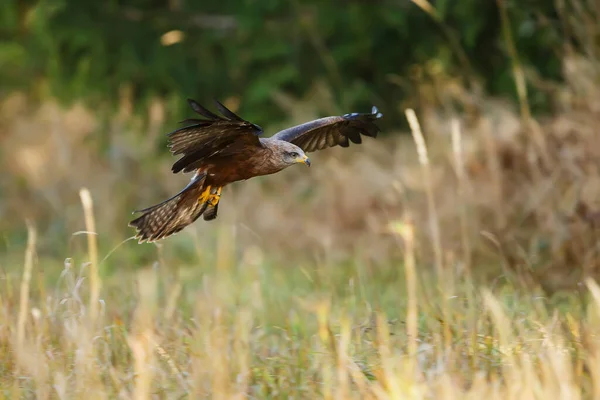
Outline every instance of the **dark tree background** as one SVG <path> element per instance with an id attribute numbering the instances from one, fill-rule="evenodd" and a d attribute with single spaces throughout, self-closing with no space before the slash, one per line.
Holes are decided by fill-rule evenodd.
<path id="1" fill-rule="evenodd" d="M 0 95 L 15 89 L 25 89 L 34 96 L 54 96 L 65 102 L 82 99 L 91 107 L 114 106 L 121 90 L 128 87 L 138 110 L 145 109 L 148 99 L 156 95 L 174 99 L 172 112 L 181 114 L 185 97 L 194 97 L 202 101 L 239 95 L 245 116 L 260 124 L 283 117 L 283 113 L 273 102 L 272 93 L 276 88 L 300 97 L 318 80 L 328 82 L 342 111 L 361 110 L 376 104 L 389 115 L 384 124 L 398 124 L 403 118 L 398 103 L 414 96 L 413 68 L 435 60 L 446 75 L 461 78 L 466 87 L 476 80 L 490 95 L 515 96 L 510 57 L 503 37 L 499 9 L 501 3 L 506 8 L 521 63 L 545 79 L 560 80 L 561 69 L 560 56 L 567 37 L 553 1 L 513 0 L 509 1 L 475 0 L 471 1 L 439 0 L 429 2 L 435 12 L 431 15 L 410 0 L 304 0 L 235 0 L 209 1 L 173 0 L 88 1 L 82 0 L 4 0 L 0 13 Z M 531 87 L 529 100 L 535 111 L 548 111 L 548 103 L 543 92 Z M 169 31 L 181 31 L 184 35 L 177 43 L 166 45 L 160 42 Z M 407 84 L 399 84 L 394 77 L 404 78 Z"/>

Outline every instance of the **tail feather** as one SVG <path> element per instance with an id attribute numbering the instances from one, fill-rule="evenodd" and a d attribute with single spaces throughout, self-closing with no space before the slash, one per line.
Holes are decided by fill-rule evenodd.
<path id="1" fill-rule="evenodd" d="M 138 211 L 145 213 L 128 224 L 137 229 L 137 233 L 135 237 L 139 239 L 139 244 L 145 241 L 153 242 L 174 234 L 180 231 L 195 221 L 206 211 L 208 204 L 205 202 L 201 203 L 198 201 L 204 187 L 205 175 L 194 177 L 194 180 L 179 193 L 171 198 L 157 205 Z"/>

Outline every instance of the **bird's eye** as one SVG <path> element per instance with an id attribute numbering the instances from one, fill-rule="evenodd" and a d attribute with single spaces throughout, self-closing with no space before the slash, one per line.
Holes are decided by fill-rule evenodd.
<path id="1" fill-rule="evenodd" d="M 295 152 L 291 152 L 290 155 L 292 158 L 296 158 L 300 155 L 299 154 Z"/>

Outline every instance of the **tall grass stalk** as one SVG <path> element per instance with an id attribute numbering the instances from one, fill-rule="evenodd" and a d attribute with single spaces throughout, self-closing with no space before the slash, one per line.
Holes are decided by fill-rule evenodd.
<path id="1" fill-rule="evenodd" d="M 461 256 L 467 276 L 471 278 L 471 262 L 472 248 L 469 233 L 468 210 L 468 178 L 465 169 L 465 163 L 462 145 L 462 135 L 460 127 L 460 123 L 458 119 L 454 118 L 451 122 L 452 147 L 453 151 L 455 172 L 457 176 L 458 186 L 457 190 L 460 201 L 460 213 L 459 211 L 462 252 Z"/>
<path id="2" fill-rule="evenodd" d="M 100 295 L 101 284 L 98 269 L 98 255 L 97 234 L 93 206 L 93 201 L 90 193 L 87 188 L 80 189 L 80 197 L 84 212 L 87 237 L 89 264 L 90 293 L 89 316 L 91 324 L 95 324 L 98 316 L 98 312 Z"/>
<path id="3" fill-rule="evenodd" d="M 17 326 L 17 351 L 21 353 L 24 349 L 25 326 L 29 312 L 29 291 L 34 261 L 37 237 L 37 233 L 35 228 L 30 221 L 27 221 L 28 240 L 25 255 L 24 269 L 21 283 L 19 309 L 19 312 Z"/>
<path id="4" fill-rule="evenodd" d="M 450 269 L 445 270 L 443 260 L 443 254 L 439 219 L 435 201 L 435 197 L 427 148 L 418 119 L 413 109 L 406 109 L 405 114 L 410 126 L 412 135 L 416 146 L 419 162 L 426 191 L 428 216 L 431 239 L 434 256 L 438 282 L 438 287 L 442 294 L 443 298 L 447 298 L 450 288 L 449 283 L 452 277 L 448 274 L 452 273 Z M 451 339 L 449 330 L 447 306 L 446 301 L 443 301 L 441 305 L 443 317 L 444 334 L 443 336 L 446 349 L 449 349 Z"/>
<path id="5" fill-rule="evenodd" d="M 411 109 L 406 109 L 405 114 L 410 126 L 412 134 L 416 147 L 421 167 L 421 171 L 426 190 L 428 215 L 429 215 L 429 225 L 432 242 L 432 247 L 435 257 L 435 265 L 439 281 L 444 282 L 444 271 L 443 258 L 439 220 L 435 200 L 432 181 L 431 172 L 427 148 L 416 113 Z"/>
<path id="6" fill-rule="evenodd" d="M 406 281 L 407 295 L 406 333 L 408 341 L 408 351 L 409 359 L 412 367 L 416 372 L 418 365 L 417 354 L 418 340 L 419 342 L 418 331 L 418 301 L 417 297 L 418 283 L 416 270 L 414 228 L 413 223 L 407 216 L 402 227 L 401 233 L 404 243 L 404 264 Z"/>
<path id="7" fill-rule="evenodd" d="M 512 33 L 510 21 L 505 0 L 496 0 L 500 13 L 500 18 L 505 44 L 511 61 L 513 74 L 519 102 L 522 117 L 526 128 L 537 147 L 542 160 L 546 169 L 551 166 L 546 140 L 542 132 L 534 121 L 532 116 L 528 98 L 527 84 L 524 70 L 520 60 Z"/>

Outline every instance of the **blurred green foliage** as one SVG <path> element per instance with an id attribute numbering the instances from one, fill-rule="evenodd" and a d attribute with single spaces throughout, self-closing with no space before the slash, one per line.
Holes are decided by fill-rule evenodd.
<path id="1" fill-rule="evenodd" d="M 302 97 L 316 80 L 323 80 L 330 85 L 336 101 L 345 112 L 367 109 L 375 103 L 389 116 L 384 125 L 404 118 L 396 105 L 415 94 L 414 67 L 436 60 L 445 75 L 463 78 L 468 87 L 470 80 L 481 81 L 489 94 L 515 96 L 510 61 L 503 42 L 497 1 L 477 1 L 431 0 L 437 19 L 408 0 L 342 0 L 325 2 L 320 0 L 226 0 L 215 2 L 180 0 L 80 1 L 70 0 L 4 0 L 0 13 L 0 93 L 25 88 L 39 96 L 53 95 L 66 102 L 83 98 L 93 107 L 100 104 L 116 104 L 120 89 L 130 87 L 138 110 L 145 109 L 148 100 L 156 95 L 172 99 L 173 108 L 186 107 L 184 99 L 191 96 L 203 101 L 240 95 L 244 116 L 259 124 L 279 118 L 283 114 L 274 105 L 271 95 L 274 90 L 282 90 Z M 542 78 L 560 79 L 561 65 L 557 52 L 565 39 L 552 1 L 511 0 L 506 2 L 516 45 L 523 64 L 536 70 Z M 161 36 L 172 30 L 183 31 L 183 41 L 167 46 L 161 44 Z M 534 110 L 545 106 L 545 98 L 532 88 L 531 100 Z"/>

